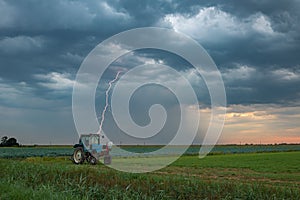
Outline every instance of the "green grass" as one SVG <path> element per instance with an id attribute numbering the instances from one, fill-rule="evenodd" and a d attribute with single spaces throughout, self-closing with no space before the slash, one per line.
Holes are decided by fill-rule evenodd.
<path id="1" fill-rule="evenodd" d="M 72 155 L 73 151 L 73 147 L 65 145 L 52 145 L 50 146 L 44 145 L 40 146 L 33 146 L 11 147 L 0 147 L 0 158 L 13 158 L 17 157 L 21 158 L 38 156 L 37 157 L 47 156 L 46 157 L 68 156 Z M 209 154 L 212 155 L 232 154 L 236 153 L 247 153 L 270 152 L 281 152 L 300 151 L 300 144 L 295 144 L 293 145 L 216 145 Z M 134 152 L 141 153 L 152 152 L 159 149 L 163 147 L 158 145 L 124 145 L 120 147 L 128 152 Z M 184 155 L 198 155 L 200 149 L 200 145 L 191 145 L 187 150 Z M 169 154 L 175 154 L 181 152 L 183 146 L 175 146 L 168 147 Z M 133 156 L 131 155 L 118 152 L 114 147 L 112 153 L 113 155 L 120 156 Z"/>
<path id="2" fill-rule="evenodd" d="M 96 166 L 92 166 L 87 164 L 81 165 L 73 165 L 68 157 L 42 157 L 10 159 L 0 159 L 0 199 L 300 199 L 300 152 L 286 152 L 284 153 L 262 153 L 244 154 L 212 155 L 199 160 L 197 156 L 183 156 L 170 166 L 155 172 L 139 174 L 134 174 L 117 171 L 100 164 Z M 128 161 L 133 160 L 138 158 L 127 158 Z"/>
<path id="3" fill-rule="evenodd" d="M 207 167 L 230 168 L 248 168 L 260 172 L 300 172 L 300 152 L 279 152 L 277 153 L 262 153 L 240 154 L 216 155 L 212 156 L 208 156 L 203 159 L 199 159 L 195 156 L 186 156 L 182 157 L 175 162 L 172 166 L 176 166 L 203 167 Z"/>

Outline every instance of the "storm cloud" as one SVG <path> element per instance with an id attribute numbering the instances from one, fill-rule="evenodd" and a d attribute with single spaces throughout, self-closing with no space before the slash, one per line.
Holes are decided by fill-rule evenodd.
<path id="1" fill-rule="evenodd" d="M 24 1 L 10 0 L 0 0 L 0 108 L 1 112 L 0 135 L 15 135 L 26 143 L 30 143 L 22 132 L 29 134 L 34 142 L 46 143 L 50 140 L 57 143 L 72 143 L 77 136 L 72 122 L 71 103 L 72 89 L 77 71 L 87 54 L 98 44 L 109 37 L 122 31 L 134 28 L 151 26 L 168 28 L 184 33 L 198 42 L 206 49 L 217 65 L 221 73 L 226 88 L 228 107 L 233 108 L 240 106 L 249 109 L 254 105 L 263 105 L 267 107 L 299 107 L 300 91 L 300 12 L 300 3 L 296 0 L 285 1 L 279 0 L 275 2 L 270 0 L 228 1 L 215 0 L 211 1 L 182 1 L 178 0 L 162 1 L 121 1 L 117 0 L 107 1 L 94 0 L 90 1 L 63 0 L 43 1 L 28 0 Z M 144 63 L 161 63 L 171 66 L 183 74 L 199 92 L 197 96 L 204 107 L 209 106 L 209 95 L 201 76 L 193 72 L 192 66 L 183 59 L 170 53 L 152 50 L 136 51 L 115 61 L 110 67 L 126 69 Z M 105 73 L 99 88 L 99 99 L 104 92 L 107 83 L 114 75 L 112 70 Z M 7 122 L 14 117 L 21 125 L 12 128 L 12 122 Z M 58 136 L 63 132 L 69 135 L 59 141 Z M 65 128 L 60 121 L 64 120 L 67 122 Z M 101 109 L 104 100 L 99 100 Z M 140 95 L 140 100 L 148 97 Z"/>

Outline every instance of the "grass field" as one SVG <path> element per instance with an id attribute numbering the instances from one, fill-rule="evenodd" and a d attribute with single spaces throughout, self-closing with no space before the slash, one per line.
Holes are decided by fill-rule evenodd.
<path id="1" fill-rule="evenodd" d="M 0 188 L 1 192 L 0 199 L 300 199 L 300 151 L 296 152 L 253 153 L 218 155 L 212 155 L 199 160 L 197 156 L 183 156 L 170 166 L 155 172 L 139 174 L 134 174 L 117 171 L 101 164 L 93 166 L 87 164 L 81 165 L 76 165 L 72 164 L 68 157 L 35 157 L 8 159 L 0 159 Z M 115 158 L 114 162 L 118 162 L 118 159 L 126 159 L 129 163 L 134 161 L 135 158 Z"/>
<path id="2" fill-rule="evenodd" d="M 52 146 L 31 146 L 19 148 L 20 147 L 4 147 L 0 148 L 0 158 L 17 158 L 34 157 L 36 156 L 41 157 L 45 156 L 47 157 L 68 156 L 72 155 L 73 151 L 72 145 L 66 146 Z M 296 151 L 300 151 L 300 145 L 298 144 L 291 145 L 289 144 L 285 145 L 216 145 L 209 154 L 225 154 L 246 153 L 269 152 L 281 152 Z M 130 153 L 132 152 L 142 153 L 141 154 L 154 151 L 164 146 L 145 146 L 143 145 L 139 146 L 129 145 L 125 145 L 125 146 L 120 147 L 128 152 L 126 154 L 122 153 L 115 148 L 114 147 L 111 153 L 114 157 L 134 156 Z M 199 153 L 200 145 L 195 145 L 189 147 L 185 153 L 185 155 L 196 155 Z M 177 152 L 181 152 L 180 147 L 176 146 L 174 148 L 170 147 L 166 153 L 170 153 L 173 154 Z"/>

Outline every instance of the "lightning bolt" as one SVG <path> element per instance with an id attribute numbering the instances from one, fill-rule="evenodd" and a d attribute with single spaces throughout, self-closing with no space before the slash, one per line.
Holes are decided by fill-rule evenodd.
<path id="1" fill-rule="evenodd" d="M 105 118 L 105 114 L 107 110 L 109 103 L 109 93 L 111 89 L 113 83 L 118 79 L 119 75 L 121 72 L 122 71 L 118 71 L 114 79 L 110 81 L 109 80 L 109 84 L 108 82 L 109 86 L 106 91 L 105 93 L 106 97 L 105 106 L 102 112 L 101 119 L 99 127 L 99 131 L 98 134 L 100 134 L 102 130 L 102 128 Z"/>

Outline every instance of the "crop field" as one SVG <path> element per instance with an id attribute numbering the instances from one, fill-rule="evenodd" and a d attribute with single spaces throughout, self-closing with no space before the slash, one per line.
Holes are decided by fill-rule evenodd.
<path id="1" fill-rule="evenodd" d="M 41 156 L 31 152 L 30 156 L 21 155 L 8 158 L 7 151 L 17 151 L 17 148 L 4 148 L 0 149 L 2 155 L 0 159 L 0 199 L 300 199 L 300 151 L 257 153 L 230 153 L 222 154 L 216 153 L 201 159 L 192 154 L 183 156 L 169 166 L 160 170 L 149 173 L 135 174 L 116 171 L 102 164 L 94 165 L 73 165 L 67 151 L 68 147 L 56 147 L 56 151 L 50 148 L 39 147 L 39 152 L 47 152 Z M 132 157 L 114 157 L 113 162 L 124 160 L 129 163 L 133 163 L 136 158 Z M 23 153 L 33 149 L 19 148 Z M 53 152 L 65 152 L 64 156 Z"/>
<path id="2" fill-rule="evenodd" d="M 38 156 L 39 157 L 47 157 L 68 156 L 72 155 L 73 150 L 72 146 L 38 146 L 36 147 L 24 147 L 20 148 L 18 147 L 0 148 L 0 158 L 17 158 L 34 157 Z M 247 153 L 270 152 L 281 152 L 296 151 L 300 151 L 300 145 L 219 145 L 214 147 L 210 154 L 224 154 Z M 121 152 L 116 149 L 111 150 L 112 155 L 118 157 L 129 157 L 134 155 L 129 152 L 145 153 L 150 152 L 150 153 L 160 148 L 162 146 L 122 146 L 122 148 L 128 151 L 127 153 Z M 185 155 L 197 155 L 201 146 L 192 146 L 186 150 Z M 180 147 L 176 147 L 170 148 L 165 153 L 165 155 L 171 154 L 175 154 L 181 150 Z"/>

